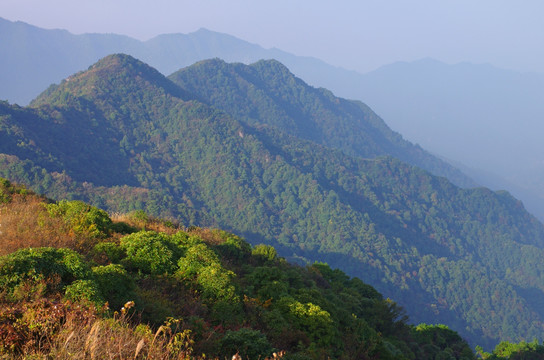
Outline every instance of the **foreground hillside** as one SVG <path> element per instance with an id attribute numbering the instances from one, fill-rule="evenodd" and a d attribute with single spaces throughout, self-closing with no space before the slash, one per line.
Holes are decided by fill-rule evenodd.
<path id="1" fill-rule="evenodd" d="M 544 326 L 544 307 L 538 299 L 544 289 L 544 226 L 525 211 L 521 203 L 505 192 L 496 193 L 485 189 L 460 189 L 448 181 L 389 157 L 363 159 L 325 146 L 314 138 L 299 138 L 295 129 L 291 132 L 259 119 L 272 119 L 269 115 L 245 117 L 238 113 L 231 115 L 201 102 L 202 95 L 178 86 L 150 67 L 129 56 L 114 55 L 50 88 L 34 101 L 32 107 L 22 108 L 4 103 L 0 104 L 0 174 L 10 179 L 30 184 L 32 188 L 55 198 L 84 199 L 109 211 L 126 212 L 139 209 L 190 225 L 213 225 L 244 236 L 253 244 L 264 243 L 275 246 L 280 254 L 300 263 L 324 261 L 366 281 L 407 308 L 414 322 L 445 323 L 472 342 L 490 348 L 501 340 L 518 341 L 542 337 Z M 268 89 L 273 87 L 274 69 L 287 76 L 284 68 L 273 62 L 264 62 L 251 68 L 260 74 Z M 201 82 L 209 81 L 205 72 Z"/>
<path id="2" fill-rule="evenodd" d="M 220 230 L 180 227 L 171 223 L 150 218 L 141 211 L 112 219 L 103 211 L 78 201 L 52 202 L 0 178 L 0 221 L 2 228 L 0 249 L 0 356 L 31 358 L 46 356 L 57 358 L 120 358 L 157 359 L 229 358 L 237 353 L 244 359 L 283 357 L 287 359 L 433 359 L 438 358 L 475 359 L 466 342 L 445 326 L 407 325 L 402 309 L 368 285 L 322 263 L 301 267 L 289 264 L 269 245 L 251 246 L 239 237 Z"/>

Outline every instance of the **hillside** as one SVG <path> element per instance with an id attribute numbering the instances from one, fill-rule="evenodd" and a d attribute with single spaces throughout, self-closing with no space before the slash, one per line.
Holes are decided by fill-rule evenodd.
<path id="1" fill-rule="evenodd" d="M 197 359 L 203 358 L 224 359 L 238 353 L 244 359 L 270 358 L 301 359 L 375 359 L 433 359 L 437 356 L 469 360 L 475 358 L 466 342 L 445 326 L 408 326 L 402 309 L 368 285 L 324 264 L 317 263 L 303 268 L 290 264 L 278 256 L 274 248 L 266 245 L 251 246 L 241 238 L 218 229 L 184 228 L 137 212 L 112 219 L 103 211 L 78 201 L 54 203 L 0 177 L 0 221 L 3 225 L 0 241 L 0 318 L 0 356 L 14 358 L 50 357 L 59 359 L 80 358 Z M 26 217 L 18 215 L 23 210 Z"/>
<path id="2" fill-rule="evenodd" d="M 361 102 L 338 98 L 329 91 L 322 88 L 317 89 L 310 86 L 290 72 L 285 66 L 274 60 L 260 61 L 251 65 L 238 64 L 228 64 L 220 59 L 203 61 L 178 71 L 169 76 L 174 83 L 196 95 L 202 101 L 250 124 L 265 124 L 279 129 L 299 138 L 310 140 L 328 147 L 341 150 L 349 155 L 366 158 L 388 155 L 427 170 L 431 173 L 446 177 L 461 187 L 473 187 L 477 185 L 455 168 L 420 148 L 404 140 L 400 134 L 394 132 L 369 108 Z"/>
<path id="3" fill-rule="evenodd" d="M 544 269 L 540 260 L 544 254 L 544 226 L 524 210 L 522 204 L 505 192 L 495 192 L 485 189 L 460 189 L 446 180 L 389 157 L 366 159 L 353 157 L 267 125 L 251 125 L 203 103 L 188 89 L 181 89 L 152 68 L 127 55 L 114 55 L 103 59 L 86 71 L 74 75 L 43 93 L 28 109 L 3 103 L 0 110 L 0 175 L 26 183 L 52 197 L 84 199 L 111 211 L 122 212 L 143 209 L 153 215 L 177 220 L 186 225 L 213 225 L 243 236 L 252 244 L 264 243 L 275 246 L 280 254 L 292 261 L 305 262 L 323 261 L 365 281 L 406 307 L 413 321 L 447 324 L 471 342 L 489 348 L 501 340 L 516 341 L 541 337 L 544 321 L 544 309 L 538 300 L 544 288 Z"/>

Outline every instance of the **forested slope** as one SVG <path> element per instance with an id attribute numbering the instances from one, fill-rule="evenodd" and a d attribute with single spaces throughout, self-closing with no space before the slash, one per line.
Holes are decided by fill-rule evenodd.
<path id="1" fill-rule="evenodd" d="M 445 176 L 458 185 L 464 187 L 474 187 L 475 183 L 455 168 L 420 148 L 403 139 L 401 135 L 393 131 L 367 106 L 363 102 L 338 98 L 326 89 L 312 87 L 293 75 L 284 65 L 274 60 L 260 61 L 250 65 L 238 64 L 228 64 L 219 59 L 203 61 L 178 71 L 169 76 L 172 81 L 198 96 L 199 100 L 227 112 L 237 119 L 253 124 L 266 124 L 287 132 L 297 137 L 309 140 L 333 148 L 342 150 L 349 155 L 366 158 L 387 155 L 392 156 L 441 176 Z"/>

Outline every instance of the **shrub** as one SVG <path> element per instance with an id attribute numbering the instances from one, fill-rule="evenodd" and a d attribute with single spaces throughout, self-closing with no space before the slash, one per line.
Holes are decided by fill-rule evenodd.
<path id="1" fill-rule="evenodd" d="M 126 256 L 125 252 L 118 244 L 111 242 L 100 242 L 94 246 L 93 251 L 93 255 L 96 261 L 107 261 L 113 263 L 118 263 Z"/>
<path id="2" fill-rule="evenodd" d="M 99 266 L 92 269 L 94 275 L 94 279 L 103 297 L 109 304 L 112 309 L 117 310 L 121 308 L 126 302 L 135 300 L 135 285 L 134 281 L 127 272 L 122 265 L 116 264 L 111 264 L 106 266 Z"/>
<path id="3" fill-rule="evenodd" d="M 0 203 L 6 203 L 10 202 L 11 198 L 11 187 L 12 189 L 11 183 L 7 180 L 3 178 L 0 178 Z"/>
<path id="4" fill-rule="evenodd" d="M 226 269 L 222 266 L 216 253 L 204 243 L 198 243 L 187 249 L 184 257 L 180 258 L 178 265 L 179 268 L 176 274 L 180 280 L 184 280 L 195 281 L 204 299 L 209 301 L 218 300 L 230 301 L 235 299 L 235 288 L 232 284 L 231 280 L 236 275 L 231 271 Z"/>
<path id="5" fill-rule="evenodd" d="M 255 246 L 252 251 L 252 255 L 261 259 L 265 261 L 274 261 L 277 257 L 277 252 L 273 246 L 262 244 L 258 244 L 260 245 Z"/>
<path id="6" fill-rule="evenodd" d="M 251 251 L 251 247 L 246 241 L 239 237 L 225 232 L 224 232 L 224 242 L 217 247 L 221 254 L 226 257 L 237 262 L 239 262 L 247 258 Z"/>
<path id="7" fill-rule="evenodd" d="M 202 290 L 202 296 L 206 299 L 212 300 L 216 299 L 225 300 L 232 300 L 235 296 L 235 288 L 231 283 L 231 279 L 236 275 L 231 271 L 222 268 L 219 264 L 215 263 L 201 268 L 197 277 L 197 282 Z"/>
<path id="8" fill-rule="evenodd" d="M 113 222 L 110 228 L 112 231 L 121 234 L 130 234 L 135 232 L 139 230 L 136 228 L 122 221 L 115 221 L 117 222 Z"/>
<path id="9" fill-rule="evenodd" d="M 248 328 L 242 328 L 242 329 L 235 331 L 228 330 L 221 341 L 221 346 L 222 354 L 229 355 L 233 355 L 237 353 L 244 359 L 254 359 L 263 358 L 268 356 L 274 351 L 264 334 L 257 330 L 253 330 Z"/>
<path id="10" fill-rule="evenodd" d="M 202 268 L 215 264 L 219 264 L 219 259 L 216 253 L 205 244 L 203 243 L 197 243 L 187 249 L 185 256 L 179 259 L 178 266 L 179 267 L 178 274 L 180 278 L 191 278 L 196 276 L 200 272 Z"/>
<path id="11" fill-rule="evenodd" d="M 65 294 L 66 298 L 72 301 L 76 302 L 87 301 L 93 304 L 98 308 L 102 307 L 105 303 L 98 285 L 95 281 L 91 280 L 76 280 L 66 287 Z"/>
<path id="12" fill-rule="evenodd" d="M 49 213 L 52 217 L 57 217 L 62 218 L 75 234 L 88 236 L 94 238 L 105 237 L 108 233 L 112 224 L 111 220 L 106 212 L 97 208 L 80 201 L 68 201 L 64 200 L 54 204 L 47 204 L 46 206 Z"/>
<path id="13" fill-rule="evenodd" d="M 246 276 L 246 280 L 253 290 L 254 294 L 258 296 L 261 300 L 278 299 L 288 294 L 289 288 L 289 283 L 285 272 L 281 271 L 279 268 L 270 266 L 262 266 L 260 267 L 255 267 L 251 273 Z"/>
<path id="14" fill-rule="evenodd" d="M 313 341 L 323 346 L 330 346 L 333 342 L 335 335 L 335 331 L 330 313 L 324 310 L 318 305 L 311 303 L 302 303 L 290 297 L 285 297 L 279 300 L 279 305 L 283 312 L 297 327 L 307 333 Z"/>
<path id="15" fill-rule="evenodd" d="M 172 273 L 176 270 L 176 263 L 183 253 L 183 249 L 177 239 L 165 234 L 148 231 L 141 231 L 121 238 L 120 246 L 126 251 L 127 257 L 123 260 L 128 267 L 139 270 L 144 273 L 156 275 Z"/>
<path id="16" fill-rule="evenodd" d="M 66 249 L 44 248 L 25 248 L 0 258 L 0 287 L 9 293 L 13 291 L 16 286 L 27 280 L 39 281 L 50 277 L 57 276 L 60 278 L 60 286 L 68 285 L 74 281 L 80 279 L 89 279 L 91 276 L 91 271 L 89 267 L 83 260 L 79 254 L 72 250 Z"/>

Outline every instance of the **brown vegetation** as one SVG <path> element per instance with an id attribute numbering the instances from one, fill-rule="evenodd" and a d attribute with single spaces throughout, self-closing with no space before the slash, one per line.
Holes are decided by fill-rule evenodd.
<path id="1" fill-rule="evenodd" d="M 14 194 L 9 203 L 0 203 L 0 255 L 10 254 L 20 248 L 35 247 L 64 247 L 74 249 L 80 248 L 87 239 L 79 238 L 65 226 L 61 219 L 55 218 L 49 216 L 45 207 L 45 199 L 34 195 L 26 195 Z"/>
<path id="2" fill-rule="evenodd" d="M 179 332 L 173 331 L 176 321 L 171 321 L 154 332 L 146 325 L 134 325 L 125 310 L 113 318 L 101 318 L 93 307 L 54 299 L 41 299 L 34 301 L 23 301 L 18 303 L 4 304 L 0 308 L 0 356 L 9 354 L 11 358 L 19 359 L 38 358 L 73 359 L 199 359 L 192 352 L 191 332 L 187 330 Z"/>

